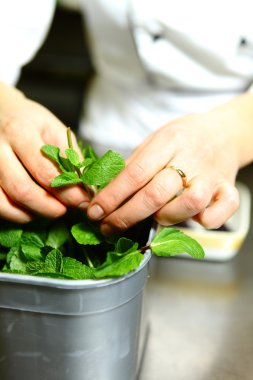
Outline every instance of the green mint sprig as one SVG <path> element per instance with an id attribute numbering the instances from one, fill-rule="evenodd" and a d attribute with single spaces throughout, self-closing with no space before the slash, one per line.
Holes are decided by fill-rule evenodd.
<path id="1" fill-rule="evenodd" d="M 68 127 L 67 132 L 68 147 L 65 151 L 66 157 L 61 156 L 59 148 L 49 144 L 42 146 L 41 150 L 46 156 L 57 164 L 59 169 L 62 173 L 54 178 L 51 184 L 52 187 L 56 187 L 69 186 L 78 184 L 82 184 L 87 192 L 91 197 L 110 182 L 125 166 L 125 162 L 122 156 L 118 153 L 112 150 L 105 153 L 102 157 L 98 157 L 91 147 L 81 149 L 83 156 L 81 159 L 78 153 L 74 150 L 70 130 Z"/>

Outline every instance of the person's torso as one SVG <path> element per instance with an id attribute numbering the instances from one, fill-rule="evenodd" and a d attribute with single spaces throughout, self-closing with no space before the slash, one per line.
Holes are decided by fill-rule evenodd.
<path id="1" fill-rule="evenodd" d="M 100 145 L 125 150 L 127 154 L 151 132 L 172 119 L 188 113 L 205 111 L 227 100 L 246 89 L 253 79 L 253 38 L 252 15 L 253 4 L 251 0 L 214 0 L 210 1 L 196 0 L 120 0 L 79 0 L 82 5 L 90 37 L 92 55 L 97 74 L 86 105 L 84 118 L 81 124 L 81 132 L 85 138 Z"/>

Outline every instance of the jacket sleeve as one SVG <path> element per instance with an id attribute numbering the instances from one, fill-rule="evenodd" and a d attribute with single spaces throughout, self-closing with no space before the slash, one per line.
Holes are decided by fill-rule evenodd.
<path id="1" fill-rule="evenodd" d="M 55 5 L 55 0 L 45 0 L 41 1 L 27 0 L 9 0 L 0 2 L 0 79 L 7 84 L 15 85 L 19 77 L 21 68 L 32 59 L 42 44 L 50 27 L 54 13 Z"/>

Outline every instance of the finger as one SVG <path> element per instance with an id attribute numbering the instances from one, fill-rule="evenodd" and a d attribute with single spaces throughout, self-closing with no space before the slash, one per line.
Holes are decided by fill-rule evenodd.
<path id="1" fill-rule="evenodd" d="M 121 232 L 127 229 L 133 225 L 151 215 L 159 209 L 177 194 L 182 187 L 182 181 L 177 172 L 168 168 L 166 168 L 161 171 L 144 187 L 123 205 L 118 209 L 103 220 L 101 227 L 101 231 L 106 235 L 118 232 Z"/>
<path id="2" fill-rule="evenodd" d="M 22 223 L 27 223 L 31 221 L 32 219 L 32 214 L 18 206 L 13 203 L 7 196 L 0 187 L 0 217 L 8 220 L 13 222 Z"/>
<path id="3" fill-rule="evenodd" d="M 155 213 L 154 218 L 159 224 L 167 226 L 178 223 L 182 221 L 190 218 L 204 210 L 210 203 L 212 198 L 212 188 L 208 178 L 196 176 L 192 180 L 188 182 L 187 186 L 179 196 L 174 198 L 171 202 L 168 203 L 158 211 Z"/>
<path id="4" fill-rule="evenodd" d="M 89 197 L 85 191 L 81 186 L 71 186 L 60 188 L 52 188 L 50 185 L 55 176 L 59 175 L 60 172 L 57 166 L 41 152 L 41 147 L 50 140 L 53 145 L 59 147 L 63 156 L 67 145 L 66 128 L 57 124 L 55 128 L 51 128 L 54 132 L 52 132 L 51 141 L 50 138 L 50 134 L 48 131 L 44 137 L 46 140 L 45 142 L 37 132 L 31 132 L 24 142 L 23 139 L 15 140 L 12 145 L 15 153 L 19 158 L 23 165 L 35 180 L 39 184 L 45 189 L 56 197 L 63 204 L 68 207 L 78 207 L 86 209 L 89 201 Z M 73 137 L 73 144 L 77 150 L 77 144 L 75 139 Z M 29 146 L 29 154 L 27 154 L 27 146 Z"/>
<path id="5" fill-rule="evenodd" d="M 168 153 L 166 154 L 161 148 L 161 155 L 154 154 L 154 149 L 151 145 L 145 149 L 145 153 L 141 150 L 134 160 L 130 160 L 128 164 L 124 170 L 102 190 L 92 200 L 88 209 L 88 217 L 93 220 L 98 220 L 103 218 L 112 212 L 130 197 L 142 188 L 159 172 L 165 167 L 168 161 Z M 150 157 L 157 157 L 157 159 L 150 159 Z"/>
<path id="6" fill-rule="evenodd" d="M 57 217 L 63 215 L 66 211 L 66 207 L 53 196 L 44 189 L 35 183 L 19 161 L 9 146 L 6 145 L 1 147 L 1 157 L 4 157 L 4 162 L 0 162 L 0 185 L 3 190 L 11 200 L 12 202 L 33 213 L 37 213 L 45 217 Z"/>
<path id="7" fill-rule="evenodd" d="M 222 226 L 235 212 L 238 208 L 239 204 L 239 192 L 232 184 L 227 182 L 222 182 L 217 188 L 211 203 L 210 206 L 205 209 L 193 218 L 206 228 L 211 229 L 216 229 Z"/>

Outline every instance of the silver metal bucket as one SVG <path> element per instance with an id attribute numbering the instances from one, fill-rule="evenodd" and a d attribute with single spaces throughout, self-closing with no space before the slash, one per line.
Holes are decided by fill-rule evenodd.
<path id="1" fill-rule="evenodd" d="M 63 280 L 42 278 L 29 276 L 0 273 L 0 380 L 57 380 L 132 380 L 137 378 L 143 352 L 147 324 L 143 320 L 143 303 L 144 287 L 148 274 L 148 265 L 151 254 L 147 253 L 138 269 L 121 278 L 95 281 L 91 280 Z"/>

